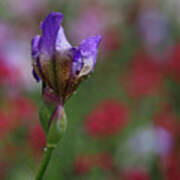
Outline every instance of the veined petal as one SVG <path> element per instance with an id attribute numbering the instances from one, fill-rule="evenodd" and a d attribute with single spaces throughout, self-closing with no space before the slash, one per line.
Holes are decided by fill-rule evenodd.
<path id="1" fill-rule="evenodd" d="M 39 45 L 40 35 L 35 36 L 32 40 L 31 45 L 31 51 L 32 59 L 36 59 L 38 57 L 39 53 L 38 47 Z"/>
<path id="2" fill-rule="evenodd" d="M 55 50 L 56 42 L 59 30 L 61 26 L 62 18 L 63 20 L 63 15 L 60 13 L 56 13 L 54 12 L 49 14 L 41 25 L 42 33 L 42 35 L 40 39 L 39 47 L 40 53 L 44 54 L 50 57 L 50 58 L 52 57 Z"/>
<path id="3" fill-rule="evenodd" d="M 79 49 L 81 53 L 83 62 L 83 66 L 80 72 L 79 76 L 83 76 L 88 74 L 93 70 L 94 66 L 96 63 L 96 58 L 98 50 L 98 46 L 102 38 L 101 36 L 94 36 L 90 37 L 85 40 L 80 44 Z"/>
<path id="4" fill-rule="evenodd" d="M 78 75 L 81 70 L 83 65 L 82 56 L 80 50 L 77 48 L 71 48 L 70 50 L 69 48 L 69 53 L 72 58 L 72 66 L 71 71 L 72 75 Z"/>

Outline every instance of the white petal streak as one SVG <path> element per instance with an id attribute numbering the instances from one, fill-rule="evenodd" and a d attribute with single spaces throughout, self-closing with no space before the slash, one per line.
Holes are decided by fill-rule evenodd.
<path id="1" fill-rule="evenodd" d="M 83 59 L 84 64 L 80 72 L 79 77 L 89 74 L 92 70 L 94 66 L 94 61 L 92 56 L 87 57 L 89 58 L 84 58 L 84 61 Z"/>
<path id="2" fill-rule="evenodd" d="M 56 43 L 56 50 L 58 51 L 65 50 L 71 48 L 71 46 L 66 37 L 64 33 L 64 30 L 61 26 L 58 32 Z"/>

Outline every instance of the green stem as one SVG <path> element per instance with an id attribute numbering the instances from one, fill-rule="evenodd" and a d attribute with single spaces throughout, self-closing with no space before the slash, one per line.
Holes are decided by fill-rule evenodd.
<path id="1" fill-rule="evenodd" d="M 35 180 L 42 180 L 43 177 L 49 162 L 53 151 L 55 147 L 56 146 L 47 145 L 47 146 L 44 150 L 44 155 L 42 161 L 42 162 L 39 169 L 37 174 L 35 178 Z"/>

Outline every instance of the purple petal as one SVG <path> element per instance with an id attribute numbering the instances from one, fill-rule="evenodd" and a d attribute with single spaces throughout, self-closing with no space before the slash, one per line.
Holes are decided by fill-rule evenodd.
<path id="1" fill-rule="evenodd" d="M 100 42 L 102 38 L 101 36 L 94 36 L 90 37 L 85 40 L 80 44 L 79 49 L 81 53 L 83 61 L 83 65 L 84 64 L 80 73 L 80 76 L 86 75 L 90 73 L 94 68 L 94 66 L 96 63 L 96 58 L 98 50 L 98 47 Z"/>
<path id="2" fill-rule="evenodd" d="M 83 56 L 95 56 L 97 52 L 98 48 L 98 46 L 102 38 L 101 36 L 94 36 L 90 37 L 85 40 L 80 44 L 79 48 Z"/>
<path id="3" fill-rule="evenodd" d="M 42 33 L 43 33 L 40 40 L 39 47 L 40 52 L 49 56 L 52 57 L 53 54 L 55 50 L 56 43 L 58 32 L 60 28 L 63 17 L 64 16 L 60 13 L 58 13 L 52 12 L 54 13 L 51 13 L 46 17 L 44 21 L 41 25 Z"/>
<path id="4" fill-rule="evenodd" d="M 71 48 L 69 51 L 69 52 L 72 57 L 72 67 L 71 72 L 72 70 L 72 75 L 79 74 L 79 73 L 81 70 L 83 66 L 82 56 L 80 50 L 77 48 Z"/>
<path id="5" fill-rule="evenodd" d="M 39 52 L 38 47 L 39 45 L 40 35 L 35 36 L 32 40 L 31 45 L 31 54 L 33 59 L 36 59 L 38 56 Z"/>

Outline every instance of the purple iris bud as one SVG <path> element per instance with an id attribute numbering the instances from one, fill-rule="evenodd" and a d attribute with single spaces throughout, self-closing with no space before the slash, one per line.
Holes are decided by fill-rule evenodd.
<path id="1" fill-rule="evenodd" d="M 41 24 L 42 33 L 41 37 L 40 35 L 35 36 L 32 41 L 32 48 L 33 70 L 33 74 L 36 80 L 41 79 L 45 85 L 46 90 L 42 92 L 49 92 L 57 97 L 58 101 L 63 101 L 63 103 L 71 96 L 76 89 L 82 79 L 88 75 L 92 72 L 96 63 L 96 60 L 98 49 L 99 44 L 101 40 L 101 36 L 95 36 L 89 37 L 85 40 L 81 42 L 79 46 L 73 47 L 71 45 L 68 41 L 65 35 L 64 30 L 61 24 L 63 17 L 62 13 L 56 13 L 54 12 L 49 14 Z"/>

